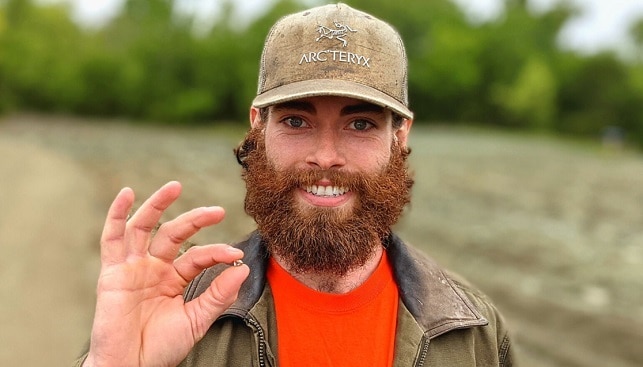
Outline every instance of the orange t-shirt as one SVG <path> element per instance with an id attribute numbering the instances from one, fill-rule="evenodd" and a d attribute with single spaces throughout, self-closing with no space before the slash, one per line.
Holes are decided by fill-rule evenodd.
<path id="1" fill-rule="evenodd" d="M 372 275 L 358 288 L 346 294 L 332 294 L 319 292 L 304 285 L 290 275 L 272 258 L 269 263 L 267 276 L 274 298 L 277 319 L 278 339 L 278 355 L 279 365 L 283 367 L 298 366 L 393 366 L 398 302 L 398 290 L 385 252 L 379 265 Z"/>

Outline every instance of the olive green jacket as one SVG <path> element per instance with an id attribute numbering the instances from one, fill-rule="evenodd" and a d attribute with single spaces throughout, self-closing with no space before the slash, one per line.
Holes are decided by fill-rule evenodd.
<path id="1" fill-rule="evenodd" d="M 414 248 L 405 244 L 393 234 L 387 242 L 387 251 L 392 264 L 400 296 L 400 302 L 395 347 L 395 366 L 512 366 L 512 358 L 508 334 L 502 319 L 497 310 L 483 294 L 448 275 L 431 260 Z M 244 261 L 252 269 L 249 278 L 242 287 L 237 301 L 215 323 L 206 335 L 194 348 L 181 365 L 185 367 L 239 366 L 277 366 L 277 328 L 271 292 L 265 277 L 267 257 L 259 235 L 255 232 L 238 246 L 245 251 Z M 223 267 L 214 267 L 205 271 L 192 282 L 184 294 L 187 302 L 204 291 Z"/>
<path id="2" fill-rule="evenodd" d="M 394 273 L 400 296 L 395 346 L 394 366 L 442 366 L 446 367 L 473 366 L 512 366 L 512 356 L 507 329 L 498 311 L 483 294 L 449 275 L 433 261 L 416 249 L 403 243 L 397 236 L 393 235 L 387 241 L 387 253 L 394 269 Z M 277 349 L 277 330 L 272 295 L 265 276 L 268 257 L 259 235 L 256 231 L 248 239 L 237 246 L 245 251 L 244 261 L 251 269 L 249 277 L 242 286 L 237 300 L 211 327 L 204 337 L 193 349 L 180 365 L 181 367 L 248 366 L 278 366 Z M 200 295 L 226 266 L 220 265 L 206 270 L 191 282 L 185 293 L 186 302 Z"/>

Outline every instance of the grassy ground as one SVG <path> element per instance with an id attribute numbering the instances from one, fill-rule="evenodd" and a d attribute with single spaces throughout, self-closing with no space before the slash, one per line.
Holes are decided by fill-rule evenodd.
<path id="1" fill-rule="evenodd" d="M 487 292 L 497 303 L 513 330 L 522 366 L 643 366 L 643 211 L 643 156 L 543 138 L 466 130 L 414 126 L 412 164 L 416 177 L 413 203 L 396 229 L 403 237 Z M 5 255 L 0 262 L 2 277 L 0 308 L 3 314 L 0 342 L 17 345 L 0 353 L 0 365 L 66 365 L 88 334 L 91 319 L 98 253 L 97 240 L 107 206 L 121 186 L 132 186 L 141 200 L 166 181 L 176 178 L 184 183 L 184 195 L 168 212 L 168 218 L 193 207 L 214 204 L 225 206 L 228 216 L 222 224 L 197 235 L 196 243 L 234 242 L 253 228 L 253 222 L 242 213 L 243 185 L 231 151 L 243 134 L 243 128 L 204 128 L 186 129 L 139 127 L 120 122 L 17 116 L 0 120 L 0 150 L 5 161 L 0 166 L 3 215 L 0 227 Z M 41 353 L 28 353 L 30 346 L 39 341 L 44 345 Z M 28 227 L 7 224 L 7 217 Z"/>

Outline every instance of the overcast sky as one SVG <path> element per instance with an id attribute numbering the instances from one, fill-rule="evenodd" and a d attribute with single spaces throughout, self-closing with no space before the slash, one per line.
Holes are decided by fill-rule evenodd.
<path id="1" fill-rule="evenodd" d="M 567 0 L 581 7 L 582 13 L 579 17 L 572 20 L 566 25 L 561 34 L 561 42 L 565 45 L 574 49 L 592 52 L 607 47 L 623 43 L 627 36 L 629 28 L 634 21 L 643 18 L 643 0 Z M 454 0 L 473 18 L 479 17 L 483 19 L 491 18 L 499 13 L 502 9 L 502 2 L 498 0 Z M 547 10 L 563 0 L 529 0 L 529 4 L 536 11 Z"/>
<path id="2" fill-rule="evenodd" d="M 567 0 L 582 7 L 583 11 L 581 16 L 569 22 L 562 32 L 560 41 L 564 45 L 573 49 L 591 52 L 624 43 L 629 27 L 633 21 L 643 17 L 643 0 Z M 75 17 L 85 24 L 100 23 L 117 12 L 124 0 L 66 0 L 73 3 Z M 460 5 L 471 18 L 476 21 L 483 21 L 498 15 L 502 10 L 502 0 L 452 0 Z M 216 13 L 219 0 L 181 0 L 182 7 L 190 11 L 196 11 L 202 16 L 206 16 Z M 255 14 L 263 9 L 272 0 L 243 0 L 238 3 L 244 8 L 244 14 Z M 565 0 L 529 0 L 531 7 L 535 10 L 546 10 L 555 4 Z M 63 0 L 47 0 L 51 1 L 65 1 Z"/>

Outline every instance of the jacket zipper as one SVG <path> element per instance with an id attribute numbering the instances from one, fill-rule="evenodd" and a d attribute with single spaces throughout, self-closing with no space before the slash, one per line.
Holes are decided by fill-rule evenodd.
<path id="1" fill-rule="evenodd" d="M 422 367 L 424 364 L 428 353 L 428 349 L 430 341 L 431 340 L 423 336 L 423 343 L 421 351 L 418 359 L 416 365 L 416 367 Z"/>
<path id="2" fill-rule="evenodd" d="M 258 347 L 259 367 L 266 367 L 266 359 L 265 355 L 266 351 L 266 343 L 265 334 L 263 329 L 259 323 L 255 319 L 251 317 L 246 318 L 247 323 L 254 327 L 258 335 Z"/>

